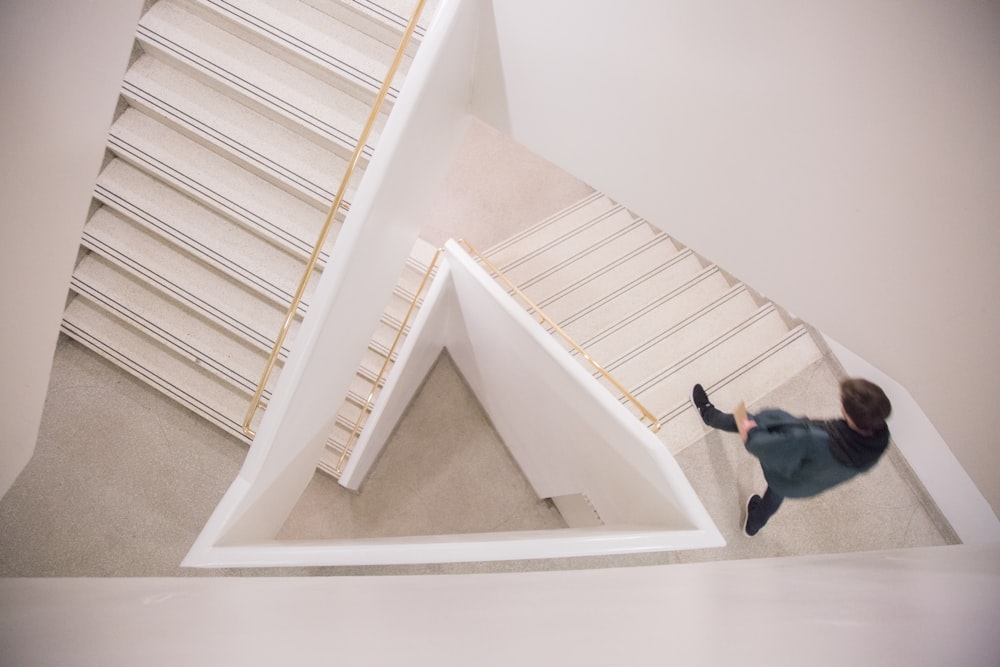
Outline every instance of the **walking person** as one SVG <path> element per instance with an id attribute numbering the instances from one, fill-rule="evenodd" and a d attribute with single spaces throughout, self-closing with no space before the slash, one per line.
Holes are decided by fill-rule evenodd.
<path id="1" fill-rule="evenodd" d="M 747 501 L 744 533 L 752 538 L 777 511 L 786 497 L 797 498 L 812 497 L 872 468 L 888 447 L 889 431 L 886 421 L 891 412 L 891 402 L 879 386 L 865 379 L 849 378 L 840 383 L 842 419 L 816 420 L 793 416 L 782 410 L 768 409 L 739 421 L 733 414 L 722 412 L 711 403 L 702 385 L 694 385 L 691 399 L 705 424 L 716 429 L 740 434 L 747 450 L 759 460 L 767 485 L 764 495 L 753 494 Z"/>

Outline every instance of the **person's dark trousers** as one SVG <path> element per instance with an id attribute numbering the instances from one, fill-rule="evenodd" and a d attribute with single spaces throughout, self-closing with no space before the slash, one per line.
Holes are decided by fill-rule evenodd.
<path id="1" fill-rule="evenodd" d="M 778 510 L 785 498 L 768 487 L 761 499 L 749 509 L 746 527 L 747 533 L 754 534 L 767 523 L 767 522 Z M 716 429 L 734 433 L 738 433 L 735 417 L 731 414 L 720 411 L 713 405 L 707 405 L 701 411 L 701 416 L 706 425 Z"/>
<path id="2" fill-rule="evenodd" d="M 734 433 L 738 432 L 735 417 L 731 414 L 720 411 L 713 405 L 706 405 L 700 412 L 702 418 L 706 425 L 716 429 Z"/>
<path id="3" fill-rule="evenodd" d="M 746 532 L 752 535 L 759 531 L 778 510 L 783 502 L 784 497 L 774 491 L 768 486 L 760 501 L 755 504 L 751 504 L 748 510 L 748 515 L 745 528 Z"/>

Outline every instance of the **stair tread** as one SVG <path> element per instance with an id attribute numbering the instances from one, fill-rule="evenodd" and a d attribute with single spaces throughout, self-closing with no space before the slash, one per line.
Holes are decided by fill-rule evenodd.
<path id="1" fill-rule="evenodd" d="M 611 252 L 616 245 L 622 245 L 629 236 L 650 239 L 660 233 L 623 208 L 615 207 L 593 218 L 584 226 L 580 226 L 560 238 L 558 243 L 541 247 L 537 251 L 525 254 L 499 268 L 515 283 L 526 287 L 560 271 L 572 271 L 581 262 L 590 266 L 599 265 L 601 254 Z"/>
<path id="2" fill-rule="evenodd" d="M 660 236 L 652 241 L 639 246 L 601 266 L 596 266 L 590 271 L 571 280 L 534 285 L 524 291 L 552 318 L 558 322 L 583 309 L 617 290 L 678 257 L 678 251 L 668 237 Z"/>
<path id="3" fill-rule="evenodd" d="M 270 348 L 285 316 L 286 309 L 264 299 L 246 287 L 213 270 L 105 207 L 96 210 L 84 229 L 83 241 L 86 247 L 101 254 L 120 266 L 124 266 L 161 290 L 213 322 L 245 336 L 256 344 Z M 299 323 L 295 318 L 286 341 L 286 346 L 292 341 Z"/>
<path id="4" fill-rule="evenodd" d="M 484 251 L 483 254 L 497 267 L 504 270 L 523 258 L 552 247 L 561 241 L 565 235 L 570 234 L 579 227 L 592 221 L 614 209 L 621 209 L 601 193 L 595 192 L 587 197 L 554 213 L 550 216 Z"/>
<path id="5" fill-rule="evenodd" d="M 143 379 L 225 430 L 241 436 L 242 423 L 249 400 L 247 394 L 216 378 L 179 358 L 84 298 L 78 297 L 70 302 L 64 314 L 63 326 L 69 335 Z"/>
<path id="6" fill-rule="evenodd" d="M 190 0 L 189 5 L 194 11 L 209 12 L 230 31 L 267 50 L 277 53 L 299 68 L 326 77 L 337 76 L 342 87 L 351 86 L 357 95 L 374 98 L 397 49 L 371 37 L 342 21 L 305 3 L 294 0 L 232 0 L 225 2 L 214 0 Z M 389 104 L 398 96 L 398 87 L 393 86 L 386 97 Z M 407 58 L 400 66 L 400 73 L 405 74 L 409 63 Z"/>
<path id="7" fill-rule="evenodd" d="M 152 54 L 189 74 L 314 140 L 320 141 L 346 158 L 353 153 L 371 106 L 338 87 L 316 77 L 190 12 L 186 4 L 172 0 L 162 0 L 150 8 L 140 22 L 137 38 L 146 53 Z M 384 119 L 384 114 L 368 142 L 374 143 Z M 370 146 L 365 153 L 370 158 Z"/>
<path id="8" fill-rule="evenodd" d="M 587 350 L 595 359 L 599 359 L 606 370 L 625 386 L 634 386 L 643 380 L 652 368 L 667 368 L 692 353 L 720 332 L 734 328 L 757 312 L 759 308 L 756 301 L 743 286 L 739 286 L 702 308 L 687 307 L 668 312 L 667 308 L 660 309 L 644 322 L 659 321 L 661 326 L 635 333 L 631 338 L 617 333 L 612 344 L 587 346 Z"/>
<path id="9" fill-rule="evenodd" d="M 565 329 L 574 333 L 580 344 L 605 358 L 615 354 L 615 350 L 628 349 L 649 339 L 723 296 L 733 288 L 716 267 L 698 271 L 698 264 L 687 267 L 689 273 L 676 272 L 670 284 L 662 279 L 649 285 L 640 284 L 608 300 L 603 308 L 594 309 L 603 317 L 584 317 L 570 320 Z M 682 262 L 678 268 L 685 268 Z"/>
<path id="10" fill-rule="evenodd" d="M 538 245 L 527 252 L 522 251 L 519 256 L 497 267 L 514 281 L 528 283 L 536 276 L 572 260 L 576 256 L 581 255 L 610 243 L 615 236 L 627 229 L 640 226 L 639 220 L 623 207 L 618 205 L 610 206 L 591 212 L 582 223 L 569 224 L 583 214 L 584 209 L 564 218 L 559 219 L 557 223 L 546 227 L 544 231 L 556 236 L 545 243 L 542 238 L 532 237 Z"/>
<path id="11" fill-rule="evenodd" d="M 772 304 L 764 304 L 755 315 L 710 341 L 706 341 L 700 348 L 669 366 L 654 371 L 638 382 L 630 385 L 630 392 L 657 414 L 686 396 L 691 386 L 700 380 L 690 378 L 702 376 L 711 369 L 738 368 L 765 351 L 787 335 L 788 328 L 780 314 L 775 310 Z"/>
<path id="12" fill-rule="evenodd" d="M 110 150 L 121 159 L 177 189 L 210 208 L 218 214 L 247 227 L 303 257 L 309 257 L 332 199 L 303 199 L 239 168 L 231 162 L 135 109 L 127 109 L 112 125 L 109 141 Z M 337 222 L 325 245 L 320 260 L 325 263 L 339 227 Z"/>
<path id="13" fill-rule="evenodd" d="M 90 253 L 82 258 L 73 275 L 71 286 L 77 293 L 85 295 L 93 303 L 113 311 L 115 315 L 181 356 L 196 361 L 204 369 L 233 384 L 243 391 L 254 392 L 268 356 L 268 351 L 248 343 L 232 333 L 210 323 L 117 266 L 95 253 Z"/>
<path id="14" fill-rule="evenodd" d="M 318 199 L 332 200 L 341 177 L 346 172 L 347 160 L 220 93 L 206 85 L 154 58 L 143 55 L 126 71 L 122 94 L 129 104 L 233 162 L 285 190 Z M 362 166 L 358 165 L 355 180 L 360 179 Z"/>
<path id="15" fill-rule="evenodd" d="M 379 0 L 375 2 L 368 0 L 341 0 L 335 3 L 328 0 L 301 0 L 307 5 L 359 30 L 393 48 L 397 48 L 401 37 L 417 4 L 416 0 Z M 429 0 L 425 5 L 414 31 L 406 53 L 412 57 L 425 36 L 426 30 L 433 18 L 435 1 Z"/>
<path id="16" fill-rule="evenodd" d="M 555 299 L 562 290 L 571 289 L 582 280 L 589 280 L 602 271 L 623 261 L 648 246 L 659 245 L 662 252 L 671 255 L 676 254 L 676 248 L 667 236 L 648 226 L 644 221 L 629 219 L 629 224 L 616 230 L 608 236 L 602 235 L 592 243 L 576 248 L 564 258 L 554 256 L 547 262 L 548 253 L 540 257 L 545 268 L 529 276 L 517 278 L 518 271 L 506 274 L 525 292 L 543 301 Z M 528 268 L 534 272 L 539 268 L 536 264 Z"/>
<path id="17" fill-rule="evenodd" d="M 664 424 L 658 435 L 674 455 L 703 437 L 708 430 L 689 400 L 690 388 L 696 383 L 703 383 L 715 404 L 728 412 L 742 400 L 751 406 L 823 357 L 822 353 L 803 326 L 797 326 L 770 348 L 744 365 L 728 371 L 724 369 L 706 369 L 704 376 L 685 378 L 691 381 L 685 388 L 685 394 L 669 409 L 657 414 Z"/>
<path id="18" fill-rule="evenodd" d="M 217 269 L 237 277 L 249 286 L 284 306 L 291 302 L 305 268 L 305 262 L 271 243 L 222 217 L 117 158 L 109 164 L 99 176 L 96 188 L 96 197 L 123 215 L 169 238 L 173 242 Z M 320 271 L 315 269 L 302 301 L 307 304 L 310 300 Z"/>
<path id="19" fill-rule="evenodd" d="M 698 258 L 689 250 L 683 250 L 671 259 L 657 265 L 647 272 L 639 275 L 610 292 L 599 294 L 593 300 L 575 312 L 565 314 L 566 308 L 556 310 L 563 316 L 558 321 L 560 326 L 582 344 L 590 341 L 604 332 L 622 323 L 635 313 L 658 299 L 679 289 L 690 289 L 695 283 L 707 280 L 723 289 L 728 288 L 729 284 L 714 267 L 705 269 Z"/>

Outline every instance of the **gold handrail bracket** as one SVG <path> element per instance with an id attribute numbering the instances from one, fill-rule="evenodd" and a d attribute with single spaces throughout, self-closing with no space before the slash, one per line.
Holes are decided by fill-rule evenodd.
<path id="1" fill-rule="evenodd" d="M 608 381 L 632 403 L 637 407 L 641 414 L 640 420 L 649 419 L 652 432 L 657 433 L 661 427 L 661 422 L 626 389 L 616 380 L 559 326 L 497 267 L 469 242 L 465 239 L 458 239 L 459 243 L 480 260 L 489 270 L 506 284 L 508 288 L 517 294 L 540 319 L 545 324 L 550 327 L 557 333 L 597 370 Z"/>
<path id="2" fill-rule="evenodd" d="M 344 198 L 357 164 L 363 152 L 389 89 L 401 63 L 426 1 L 419 0 L 411 17 L 392 62 L 383 81 L 343 177 L 334 200 L 330 208 L 296 291 L 288 309 L 246 415 L 242 427 L 244 434 L 253 438 L 256 432 L 251 429 L 251 423 L 260 403 L 270 377 L 312 274 L 332 226 L 337 210 L 344 205 Z"/>

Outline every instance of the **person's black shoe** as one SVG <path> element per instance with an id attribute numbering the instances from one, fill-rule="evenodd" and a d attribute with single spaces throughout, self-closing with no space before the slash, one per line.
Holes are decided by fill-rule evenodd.
<path id="1" fill-rule="evenodd" d="M 692 402 L 696 408 L 701 413 L 705 407 L 711 406 L 711 404 L 703 387 L 699 384 L 695 384 L 692 391 Z"/>
<path id="2" fill-rule="evenodd" d="M 744 525 L 743 530 L 744 535 L 748 537 L 754 537 L 759 531 L 761 526 L 751 527 L 750 525 L 750 517 L 757 506 L 761 501 L 761 497 L 756 494 L 750 496 L 747 502 L 743 524 Z"/>

